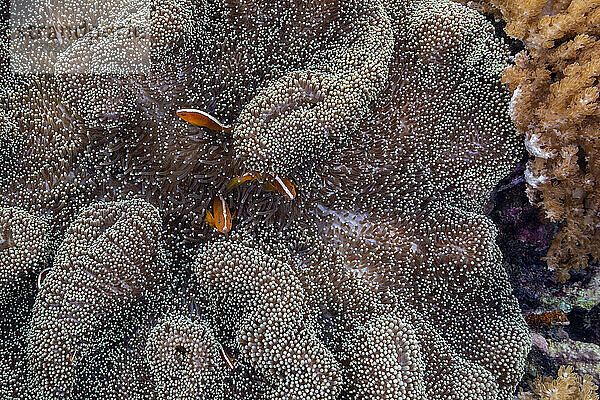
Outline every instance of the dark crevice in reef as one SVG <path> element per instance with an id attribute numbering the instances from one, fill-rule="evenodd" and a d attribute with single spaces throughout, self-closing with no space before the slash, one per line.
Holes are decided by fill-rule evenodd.
<path id="1" fill-rule="evenodd" d="M 548 269 L 546 262 L 542 260 L 546 253 L 557 228 L 557 224 L 545 221 L 541 210 L 530 204 L 525 191 L 526 184 L 524 174 L 527 157 L 524 156 L 512 173 L 501 181 L 492 195 L 491 208 L 488 215 L 494 222 L 498 228 L 499 232 L 496 240 L 504 256 L 504 260 L 514 293 L 523 309 L 534 309 L 539 307 L 539 296 L 547 290 L 547 285 L 553 282 L 551 273 Z"/>
<path id="2" fill-rule="evenodd" d="M 545 309 L 547 298 L 566 298 L 569 288 L 576 286 L 585 287 L 600 270 L 600 265 L 590 260 L 589 267 L 579 271 L 569 270 L 570 278 L 564 283 L 560 283 L 555 280 L 544 258 L 560 225 L 545 220 L 543 211 L 530 203 L 525 192 L 526 186 L 524 174 L 528 157 L 525 153 L 522 159 L 511 173 L 497 185 L 486 208 L 486 213 L 494 222 L 498 228 L 498 235 L 496 241 L 502 252 L 505 265 L 514 294 L 518 301 L 524 315 Z M 600 345 L 600 302 L 590 309 L 574 306 L 565 314 L 568 321 L 564 326 L 547 326 L 534 328 L 532 332 L 536 332 L 545 338 L 560 341 L 567 335 L 572 340 Z M 527 358 L 525 373 L 514 394 L 518 394 L 519 390 L 530 391 L 532 382 L 539 376 L 556 376 L 561 363 L 534 345 Z"/>
<path id="3" fill-rule="evenodd" d="M 519 384 L 515 393 L 518 393 L 522 388 L 525 392 L 531 390 L 530 384 L 534 381 L 536 377 L 543 376 L 556 376 L 559 370 L 560 364 L 545 354 L 537 348 L 533 347 L 527 358 L 525 373 L 523 378 Z"/>
<path id="4" fill-rule="evenodd" d="M 580 271 L 570 270 L 570 278 L 563 284 L 556 282 L 544 259 L 552 241 L 560 225 L 549 221 L 544 218 L 543 210 L 529 203 L 525 190 L 526 186 L 524 175 L 527 159 L 526 155 L 518 164 L 511 174 L 502 180 L 496 187 L 488 204 L 486 214 L 494 221 L 499 231 L 496 241 L 503 254 L 505 266 L 515 295 L 523 310 L 534 310 L 542 306 L 539 298 L 550 293 L 555 296 L 564 295 L 564 288 L 577 284 L 584 286 L 589 282 L 598 270 L 598 265 L 590 261 L 590 267 Z"/>
<path id="5" fill-rule="evenodd" d="M 493 24 L 495 32 L 495 36 L 503 40 L 509 47 L 511 55 L 515 55 L 524 49 L 524 44 L 520 40 L 509 37 L 505 32 L 504 29 L 506 25 L 506 22 L 500 19 L 498 21 L 492 14 L 485 14 L 485 18 Z"/>
<path id="6" fill-rule="evenodd" d="M 581 307 L 574 307 L 567 315 L 570 324 L 565 328 L 571 339 L 600 345 L 600 303 L 597 304 L 589 310 Z"/>
<path id="7" fill-rule="evenodd" d="M 505 264 L 514 293 L 524 310 L 532 310 L 540 307 L 539 297 L 549 292 L 557 296 L 564 295 L 563 288 L 577 284 L 585 286 L 593 277 L 600 267 L 590 259 L 589 268 L 579 271 L 569 270 L 570 278 L 563 284 L 556 281 L 543 258 L 544 258 L 559 227 L 558 223 L 551 222 L 544 218 L 543 210 L 529 203 L 525 190 L 526 186 L 524 175 L 527 159 L 525 155 L 513 171 L 497 185 L 486 208 L 486 214 L 494 221 L 499 231 L 496 241 L 503 254 Z"/>

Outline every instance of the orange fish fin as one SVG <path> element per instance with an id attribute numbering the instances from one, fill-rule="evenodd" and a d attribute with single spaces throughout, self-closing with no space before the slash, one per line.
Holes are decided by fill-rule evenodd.
<path id="1" fill-rule="evenodd" d="M 256 179 L 253 175 L 252 173 L 246 173 L 242 175 L 231 179 L 228 184 L 227 187 L 229 189 L 233 188 L 247 181 L 250 181 Z"/>
<path id="2" fill-rule="evenodd" d="M 205 220 L 212 228 L 216 227 L 215 221 L 213 216 L 211 212 L 207 210 Z"/>
<path id="3" fill-rule="evenodd" d="M 269 181 L 265 181 L 263 184 L 263 186 L 264 190 L 269 191 L 275 191 L 279 189 L 273 184 L 273 183 Z"/>
<path id="4" fill-rule="evenodd" d="M 222 197 L 220 196 L 218 196 L 213 199 L 213 218 L 216 220 L 218 218 L 218 214 L 222 213 L 223 212 L 222 207 Z"/>
<path id="5" fill-rule="evenodd" d="M 229 191 L 230 190 L 238 186 L 242 183 L 241 178 L 242 177 L 235 177 L 237 178 L 232 178 L 228 183 L 226 187 Z"/>

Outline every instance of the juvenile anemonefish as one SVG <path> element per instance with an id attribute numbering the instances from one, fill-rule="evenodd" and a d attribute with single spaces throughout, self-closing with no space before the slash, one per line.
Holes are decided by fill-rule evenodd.
<path id="1" fill-rule="evenodd" d="M 70 353 L 68 357 L 70 362 L 73 363 L 77 362 L 78 354 L 78 350 L 75 350 Z"/>
<path id="2" fill-rule="evenodd" d="M 220 350 L 221 356 L 225 363 L 227 367 L 231 370 L 235 369 L 234 359 L 230 356 L 227 353 L 221 344 L 219 344 L 220 346 Z"/>
<path id="3" fill-rule="evenodd" d="M 235 213 L 232 215 L 230 210 L 226 202 L 222 196 L 217 196 L 213 201 L 213 209 L 212 213 L 208 210 L 207 210 L 205 219 L 208 224 L 216 229 L 223 234 L 227 234 L 231 230 L 232 224 L 232 220 L 235 216 Z"/>
<path id="4" fill-rule="evenodd" d="M 231 179 L 227 186 L 228 189 L 233 188 L 247 181 L 258 179 L 265 179 L 264 188 L 268 191 L 277 191 L 289 200 L 293 200 L 296 196 L 296 190 L 294 185 L 287 179 L 278 177 L 279 176 L 272 177 L 269 175 L 264 176 L 255 172 L 250 172 L 242 175 L 242 176 Z"/>
<path id="5" fill-rule="evenodd" d="M 257 179 L 262 179 L 262 176 L 260 174 L 252 172 L 248 172 L 238 177 L 232 178 L 229 182 L 227 186 L 227 189 L 231 189 L 247 181 L 251 181 Z"/>
<path id="6" fill-rule="evenodd" d="M 37 278 L 37 282 L 36 286 L 38 291 L 41 290 L 42 284 L 51 268 L 50 267 L 44 269 L 39 273 Z"/>
<path id="7" fill-rule="evenodd" d="M 200 110 L 192 109 L 181 109 L 176 112 L 177 115 L 185 121 L 195 126 L 200 127 L 205 127 L 214 131 L 224 131 L 228 132 L 233 129 L 233 125 L 225 125 L 221 123 L 218 119 L 206 112 Z"/>
<path id="8" fill-rule="evenodd" d="M 548 328 L 553 325 L 563 325 L 568 324 L 568 319 L 564 312 L 560 310 L 548 312 L 538 313 L 532 313 L 526 316 L 525 319 L 528 325 L 533 328 L 541 328 L 543 327 Z"/>

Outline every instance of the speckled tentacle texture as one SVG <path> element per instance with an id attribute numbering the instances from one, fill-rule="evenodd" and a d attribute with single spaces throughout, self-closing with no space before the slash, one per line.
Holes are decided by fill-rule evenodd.
<path id="1" fill-rule="evenodd" d="M 87 361 L 92 354 L 133 334 L 151 308 L 156 306 L 158 289 L 164 285 L 166 275 L 163 271 L 165 259 L 159 240 L 160 232 L 160 219 L 157 210 L 149 204 L 136 200 L 124 202 L 94 205 L 86 209 L 69 228 L 54 261 L 52 269 L 44 281 L 34 306 L 27 346 L 27 353 L 30 363 L 30 381 L 40 398 L 65 398 L 71 396 L 78 367 Z"/>
<path id="2" fill-rule="evenodd" d="M 307 298 L 300 281 L 290 266 L 285 262 L 272 257 L 251 245 L 236 241 L 220 241 L 207 246 L 200 252 L 195 269 L 201 283 L 208 288 L 209 298 L 223 330 L 233 333 L 236 345 L 244 359 L 264 375 L 274 387 L 266 396 L 273 399 L 336 399 L 341 390 L 341 373 L 339 365 L 329 350 L 317 339 L 314 325 L 308 313 Z"/>
<path id="3" fill-rule="evenodd" d="M 0 307 L 10 303 L 15 294 L 35 281 L 32 277 L 37 278 L 38 273 L 46 266 L 49 261 L 48 255 L 50 246 L 47 223 L 44 219 L 36 217 L 20 209 L 9 207 L 0 207 Z"/>
<path id="4" fill-rule="evenodd" d="M 21 75 L 0 69 L 0 205 L 4 206 L 0 220 L 15 233 L 13 245 L 0 230 L 0 270 L 4 276 L 28 275 L 7 283 L 26 291 L 22 308 L 5 311 L 17 324 L 1 328 L 10 333 L 2 344 L 2 359 L 18 373 L 1 384 L 0 398 L 23 391 L 18 378 L 28 372 L 26 398 L 103 400 L 180 398 L 269 399 L 347 399 L 508 400 L 521 374 L 530 339 L 500 263 L 493 224 L 481 214 L 491 189 L 512 167 L 520 152 L 508 114 L 509 94 L 498 81 L 509 54 L 482 15 L 448 0 L 295 0 L 271 2 L 260 0 L 118 0 L 103 8 L 100 0 L 71 1 L 44 8 L 48 0 L 35 0 L 47 24 L 87 17 L 103 21 L 96 29 L 38 60 L 54 68 L 54 74 Z M 247 170 L 280 175 L 296 184 L 298 197 L 292 202 L 252 181 L 227 191 L 228 180 Z M 203 218 L 216 195 L 222 195 L 236 214 L 232 231 L 225 238 L 210 230 Z M 234 126 L 233 135 L 190 126 L 175 116 L 176 109 L 199 108 Z M 45 243 L 58 251 L 38 294 L 32 289 L 40 260 L 50 260 Z M 120 24 L 144 27 L 146 35 L 135 39 L 109 27 Z M 1 300 L 17 304 L 13 290 Z"/>
<path id="5" fill-rule="evenodd" d="M 331 267 L 308 278 L 319 298 L 329 300 L 328 311 L 342 319 L 336 322 L 350 331 L 365 324 L 370 315 L 382 315 L 388 307 L 380 308 L 363 293 L 359 296 L 365 303 L 350 300 L 342 295 L 345 284 L 351 294 L 357 291 L 344 279 L 344 268 L 385 286 L 427 322 L 443 344 L 438 347 L 454 353 L 453 377 L 427 369 L 426 390 L 430 396 L 461 398 L 510 398 L 524 368 L 524 359 L 530 348 L 530 337 L 501 265 L 501 255 L 494 241 L 496 230 L 489 219 L 480 214 L 492 188 L 509 170 L 521 152 L 508 112 L 509 94 L 498 79 L 509 58 L 504 45 L 493 37 L 491 27 L 475 12 L 452 2 L 395 2 L 396 53 L 390 65 L 390 78 L 379 99 L 371 105 L 372 112 L 352 138 L 349 145 L 322 162 L 322 171 L 308 179 L 313 210 L 322 228 L 321 239 L 331 243 L 343 269 Z M 468 382 L 465 376 L 477 376 L 477 388 L 454 386 L 451 382 Z M 435 350 L 422 357 L 436 366 L 441 353 Z M 320 259 L 319 264 L 335 258 L 331 256 Z M 310 243 L 306 247 L 313 250 L 317 245 Z"/>
<path id="6" fill-rule="evenodd" d="M 9 398 L 17 398 L 27 391 L 27 358 L 25 352 L 28 326 L 31 315 L 31 310 L 36 292 L 36 280 L 39 273 L 48 266 L 49 261 L 50 241 L 47 222 L 43 219 L 30 214 L 20 209 L 10 207 L 0 207 L 0 338 L 0 395 Z"/>
<path id="7" fill-rule="evenodd" d="M 267 84 L 243 109 L 238 119 L 234 132 L 236 155 L 246 170 L 286 176 L 326 157 L 355 131 L 368 110 L 368 106 L 379 94 L 388 78 L 388 65 L 392 55 L 394 40 L 391 21 L 382 1 L 340 2 L 342 18 L 350 21 L 342 38 L 324 52 L 323 58 L 315 59 L 302 70 L 292 71 L 280 78 Z"/>
<path id="8" fill-rule="evenodd" d="M 357 207 L 366 213 L 391 208 L 410 212 L 431 199 L 441 199 L 469 210 L 481 211 L 494 185 L 509 172 L 521 152 L 508 111 L 510 96 L 498 79 L 507 62 L 509 54 L 505 46 L 493 36 L 493 29 L 481 15 L 456 3 L 443 1 L 396 1 L 390 9 L 396 38 L 394 56 L 389 65 L 389 78 L 381 94 L 370 106 L 371 111 L 353 135 L 350 145 L 323 162 L 322 171 L 313 175 L 315 182 L 310 188 L 327 198 L 327 204 L 344 207 Z"/>
<path id="9" fill-rule="evenodd" d="M 464 400 L 467 392 L 473 398 L 510 398 L 523 372 L 525 357 L 529 351 L 531 339 L 501 264 L 501 254 L 495 242 L 496 229 L 490 220 L 484 216 L 435 203 L 429 205 L 422 214 L 389 216 L 376 219 L 342 210 L 332 211 L 321 208 L 318 216 L 319 240 L 329 247 L 328 256 L 304 260 L 313 266 L 305 276 L 317 298 L 327 303 L 327 311 L 343 319 L 337 323 L 350 331 L 365 324 L 368 319 L 390 314 L 390 305 L 376 303 L 397 301 L 404 319 L 397 323 L 418 325 L 416 343 L 423 347 L 421 357 L 426 366 L 425 386 L 427 394 Z M 350 296 L 346 293 L 358 293 L 355 287 L 339 277 L 350 274 L 361 277 L 363 284 L 361 296 Z M 437 365 L 450 362 L 456 374 L 452 381 L 439 381 L 444 373 Z M 467 378 L 472 371 L 486 381 L 482 387 L 468 389 Z M 351 357 L 369 350 L 369 345 L 358 345 L 343 353 Z M 388 292 L 382 300 L 364 293 L 370 287 L 380 292 L 384 286 Z M 455 386 L 452 382 L 462 382 L 465 386 Z M 360 301 L 368 299 L 367 308 Z M 383 366 L 382 373 L 388 373 Z M 335 283 L 327 285 L 323 281 Z"/>
<path id="10" fill-rule="evenodd" d="M 317 390 L 332 383 L 332 377 L 324 372 L 323 359 L 332 356 L 344 379 L 339 385 L 342 392 L 355 398 L 384 399 L 388 398 L 477 400 L 486 399 L 510 399 L 523 370 L 531 339 L 500 263 L 500 253 L 494 241 L 495 229 L 487 217 L 432 203 L 421 215 L 391 217 L 378 219 L 341 210 L 334 212 L 321 208 L 316 215 L 304 214 L 299 225 L 281 232 L 263 228 L 261 238 L 256 242 L 243 235 L 209 245 L 198 256 L 196 271 L 201 281 L 208 288 L 212 314 L 221 330 L 234 339 L 242 358 L 264 373 L 277 387 L 284 384 L 294 393 L 307 382 L 313 381 L 312 392 L 303 392 L 310 398 L 328 395 Z M 299 359 L 295 350 L 303 346 L 302 335 L 309 335 L 312 351 L 303 350 Z"/>
<path id="11" fill-rule="evenodd" d="M 375 318 L 357 329 L 348 344 L 348 354 L 350 354 L 350 366 L 352 391 L 356 399 L 405 399 L 409 400 L 434 399 L 444 399 L 463 400 L 497 398 L 499 393 L 498 386 L 494 383 L 492 373 L 480 366 L 466 361 L 449 348 L 447 343 L 426 323 L 422 319 L 411 314 L 409 310 L 404 309 L 400 312 Z"/>
<path id="12" fill-rule="evenodd" d="M 149 365 L 156 383 L 160 399 L 166 399 L 194 400 L 199 398 L 212 399 L 222 399 L 222 384 L 225 374 L 226 366 L 220 354 L 220 345 L 216 338 L 214 333 L 208 324 L 202 321 L 192 321 L 189 317 L 169 315 L 152 328 L 146 346 L 146 351 Z"/>

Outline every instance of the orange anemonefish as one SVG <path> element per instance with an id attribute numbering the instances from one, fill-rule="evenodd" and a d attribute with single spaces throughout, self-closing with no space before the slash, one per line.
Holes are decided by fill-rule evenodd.
<path id="1" fill-rule="evenodd" d="M 270 191 L 272 190 L 276 190 L 289 200 L 293 200 L 296 196 L 296 192 L 295 187 L 289 180 L 275 176 L 275 178 L 271 179 L 266 182 L 266 189 Z"/>
<path id="2" fill-rule="evenodd" d="M 227 189 L 231 189 L 247 181 L 251 181 L 257 179 L 262 179 L 261 175 L 257 173 L 249 172 L 250 173 L 246 173 L 241 176 L 233 178 L 230 180 L 227 186 Z"/>
<path id="3" fill-rule="evenodd" d="M 44 269 L 39 273 L 37 278 L 37 282 L 36 286 L 38 291 L 41 290 L 42 284 L 51 268 L 50 267 Z"/>
<path id="4" fill-rule="evenodd" d="M 208 113 L 200 110 L 192 109 L 181 109 L 176 112 L 177 115 L 185 121 L 195 126 L 200 127 L 205 127 L 214 131 L 224 131 L 228 132 L 233 129 L 233 125 L 225 125 L 221 123 L 218 119 Z"/>
<path id="5" fill-rule="evenodd" d="M 221 344 L 219 344 L 220 346 L 220 350 L 221 356 L 225 363 L 227 367 L 231 370 L 235 369 L 234 359 L 230 356 L 227 353 Z"/>
<path id="6" fill-rule="evenodd" d="M 269 175 L 264 176 L 255 172 L 250 172 L 242 175 L 242 176 L 231 179 L 227 186 L 229 190 L 247 181 L 258 179 L 265 179 L 264 188 L 269 191 L 277 191 L 289 200 L 293 200 L 296 196 L 296 190 L 294 185 L 287 179 L 276 176 L 274 178 Z"/>
<path id="7" fill-rule="evenodd" d="M 226 234 L 231 230 L 232 224 L 232 220 L 235 216 L 235 213 L 232 215 L 230 210 L 226 202 L 222 196 L 217 196 L 213 201 L 213 209 L 212 213 L 208 210 L 207 210 L 205 219 L 208 224 L 216 229 L 220 232 Z"/>

